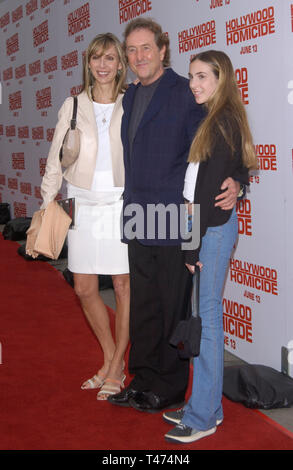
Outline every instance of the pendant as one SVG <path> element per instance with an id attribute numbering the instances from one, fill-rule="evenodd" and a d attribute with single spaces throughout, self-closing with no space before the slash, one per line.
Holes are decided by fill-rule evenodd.
<path id="1" fill-rule="evenodd" d="M 105 124 L 106 124 L 107 121 L 105 117 L 102 119 L 102 123 Z"/>

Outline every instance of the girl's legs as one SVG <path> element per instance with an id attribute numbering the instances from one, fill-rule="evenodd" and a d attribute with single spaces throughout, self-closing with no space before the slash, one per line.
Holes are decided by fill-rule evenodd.
<path id="1" fill-rule="evenodd" d="M 202 334 L 200 355 L 194 359 L 193 384 L 192 394 L 188 403 L 184 409 L 182 423 L 194 429 L 201 430 L 207 430 L 213 428 L 219 420 L 223 420 L 222 401 L 224 351 L 224 342 L 222 304 L 222 293 L 230 256 L 237 237 L 238 228 L 236 211 L 234 210 L 228 222 L 220 227 L 210 227 L 203 238 L 200 254 L 200 261 L 204 264 L 200 277 L 200 315 L 202 319 Z"/>

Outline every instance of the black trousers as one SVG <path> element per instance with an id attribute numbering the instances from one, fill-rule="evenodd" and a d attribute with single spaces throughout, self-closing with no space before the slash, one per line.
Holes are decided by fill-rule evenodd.
<path id="1" fill-rule="evenodd" d="M 134 376 L 130 386 L 139 391 L 151 390 L 156 394 L 171 400 L 184 399 L 185 394 L 188 383 L 189 369 L 189 360 L 181 360 L 178 355 L 177 349 L 169 344 L 169 339 L 178 322 L 185 317 L 190 305 L 192 278 L 185 265 L 181 246 L 146 246 L 141 244 L 136 240 L 132 240 L 129 245 L 130 282 L 131 290 L 130 313 L 130 340 L 131 344 L 129 360 L 129 370 Z"/>

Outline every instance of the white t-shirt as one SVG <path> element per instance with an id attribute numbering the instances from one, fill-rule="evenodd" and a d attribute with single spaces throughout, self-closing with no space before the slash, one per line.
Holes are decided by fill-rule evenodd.
<path id="1" fill-rule="evenodd" d="M 196 182 L 198 171 L 199 163 L 195 163 L 191 162 L 188 166 L 185 174 L 184 185 L 183 194 L 184 198 L 190 202 L 194 202 L 194 195 Z"/>
<path id="2" fill-rule="evenodd" d="M 98 132 L 98 151 L 95 170 L 91 190 L 96 191 L 120 190 L 121 188 L 114 187 L 110 143 L 109 130 L 112 113 L 115 103 L 105 104 L 93 102 L 94 110 Z"/>

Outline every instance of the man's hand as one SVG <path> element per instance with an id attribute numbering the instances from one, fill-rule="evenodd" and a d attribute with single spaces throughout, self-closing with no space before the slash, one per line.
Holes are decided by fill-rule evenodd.
<path id="1" fill-rule="evenodd" d="M 223 183 L 221 187 L 221 191 L 226 189 L 226 191 L 218 196 L 214 199 L 219 202 L 214 203 L 216 207 L 220 207 L 223 210 L 232 210 L 237 201 L 237 197 L 239 193 L 240 189 L 240 184 L 239 182 L 234 180 L 230 177 L 223 182 Z"/>

